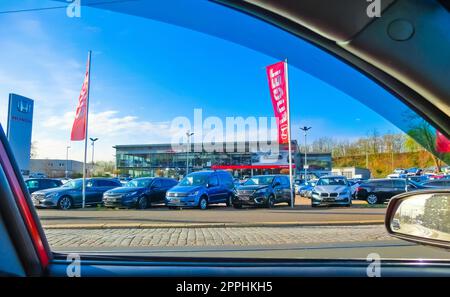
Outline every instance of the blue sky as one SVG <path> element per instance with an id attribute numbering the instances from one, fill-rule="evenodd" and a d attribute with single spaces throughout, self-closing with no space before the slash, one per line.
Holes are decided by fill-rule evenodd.
<path id="1" fill-rule="evenodd" d="M 4 14 L 0 14 L 0 66 L 0 121 L 5 129 L 8 93 L 12 92 L 35 99 L 35 115 L 32 140 L 37 142 L 38 158 L 65 158 L 65 146 L 72 145 L 71 156 L 75 159 L 82 160 L 83 143 L 69 143 L 70 130 L 83 78 L 88 49 L 92 49 L 91 116 L 91 136 L 99 137 L 96 159 L 113 160 L 114 144 L 158 143 L 171 141 L 168 129 L 171 120 L 179 115 L 192 118 L 194 108 L 202 108 L 205 116 L 216 116 L 224 119 L 230 116 L 273 116 L 264 67 L 277 61 L 273 57 L 231 42 L 202 33 L 152 20 L 94 8 L 82 7 L 82 18 L 68 18 L 64 9 Z M 312 126 L 310 140 L 325 136 L 337 139 L 353 139 L 365 135 L 369 131 L 375 129 L 382 133 L 399 132 L 398 128 L 370 109 L 343 92 L 295 67 L 290 67 L 289 72 L 293 139 L 299 136 L 299 127 L 305 125 Z M 53 1 L 31 1 L 1 1 L 0 11 L 62 5 Z"/>

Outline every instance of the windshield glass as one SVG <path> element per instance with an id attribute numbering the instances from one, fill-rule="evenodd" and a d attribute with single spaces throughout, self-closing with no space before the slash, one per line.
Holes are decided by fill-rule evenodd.
<path id="1" fill-rule="evenodd" d="M 272 184 L 272 182 L 274 178 L 273 176 L 259 176 L 248 179 L 244 184 L 245 185 L 268 185 Z"/>
<path id="2" fill-rule="evenodd" d="M 148 187 L 152 181 L 152 179 L 135 179 L 131 181 L 130 181 L 127 183 L 126 183 L 125 187 Z"/>
<path id="3" fill-rule="evenodd" d="M 347 182 L 345 178 L 334 177 L 330 177 L 328 178 L 321 178 L 317 183 L 318 186 L 336 185 L 343 185 L 343 186 L 347 185 Z"/>
<path id="4" fill-rule="evenodd" d="M 178 184 L 181 186 L 203 186 L 207 184 L 209 176 L 205 174 L 192 174 L 182 179 L 180 183 Z"/>
<path id="5" fill-rule="evenodd" d="M 82 186 L 82 180 L 78 179 L 79 180 L 71 180 L 62 185 L 62 187 L 67 188 L 74 188 L 72 189 L 81 188 Z"/>

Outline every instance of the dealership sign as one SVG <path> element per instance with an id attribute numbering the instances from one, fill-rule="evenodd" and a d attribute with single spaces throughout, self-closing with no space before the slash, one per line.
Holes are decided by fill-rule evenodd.
<path id="1" fill-rule="evenodd" d="M 268 78 L 270 93 L 274 110 L 275 116 L 277 120 L 278 134 L 278 144 L 284 144 L 289 142 L 289 108 L 287 100 L 288 100 L 287 95 L 288 96 L 286 72 L 285 67 L 285 62 L 280 62 L 267 66 L 266 70 Z"/>
<path id="2" fill-rule="evenodd" d="M 31 148 L 32 127 L 33 115 L 33 110 L 34 104 L 33 100 L 16 94 L 9 94 L 8 120 L 7 121 L 7 136 L 8 140 L 20 169 L 23 173 L 28 173 L 30 160 Z"/>

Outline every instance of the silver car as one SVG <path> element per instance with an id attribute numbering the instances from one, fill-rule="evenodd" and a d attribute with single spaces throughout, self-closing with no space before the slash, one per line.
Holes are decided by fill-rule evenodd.
<path id="1" fill-rule="evenodd" d="M 345 176 L 333 176 L 328 175 L 320 177 L 315 186 L 312 190 L 312 195 L 311 204 L 313 208 L 320 205 L 343 205 L 348 207 L 352 205 L 351 188 Z"/>

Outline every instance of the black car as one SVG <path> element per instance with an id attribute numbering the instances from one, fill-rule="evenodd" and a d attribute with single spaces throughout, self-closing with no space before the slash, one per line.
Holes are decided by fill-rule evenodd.
<path id="1" fill-rule="evenodd" d="M 106 207 L 122 207 L 143 209 L 151 207 L 152 203 L 164 203 L 167 190 L 168 190 L 179 183 L 174 179 L 157 177 L 157 178 L 146 177 L 144 178 L 137 178 L 130 181 L 123 187 L 116 188 L 106 191 L 103 195 L 103 202 Z"/>
<path id="2" fill-rule="evenodd" d="M 261 206 L 271 208 L 277 203 L 287 202 L 291 206 L 291 190 L 289 177 L 284 175 L 261 175 L 257 176 L 254 176 L 250 178 L 242 185 L 236 188 L 235 195 L 233 199 L 233 206 L 236 208 L 242 208 L 243 205 L 252 206 Z"/>
<path id="3" fill-rule="evenodd" d="M 42 190 L 53 188 L 56 188 L 62 186 L 63 184 L 60 180 L 44 178 L 33 178 L 25 180 L 25 184 L 29 193 L 31 194 L 37 191 Z"/>
<path id="4" fill-rule="evenodd" d="M 427 187 L 423 186 L 412 181 L 401 178 L 396 178 L 394 179 L 375 179 L 369 180 L 361 184 L 356 190 L 355 195 L 356 199 L 365 200 L 370 204 L 379 204 L 383 203 L 387 201 L 394 196 L 403 193 L 407 191 L 405 190 L 411 191 L 421 189 L 426 189 Z"/>
<path id="5" fill-rule="evenodd" d="M 52 208 L 54 207 L 65 210 L 82 205 L 82 187 L 83 183 L 82 179 L 74 179 L 57 188 L 42 190 L 34 192 L 31 196 L 33 202 L 36 207 Z M 93 205 L 102 204 L 103 193 L 108 190 L 121 186 L 121 184 L 117 179 L 103 178 L 87 178 L 85 184 L 86 184 L 85 205 Z"/>

